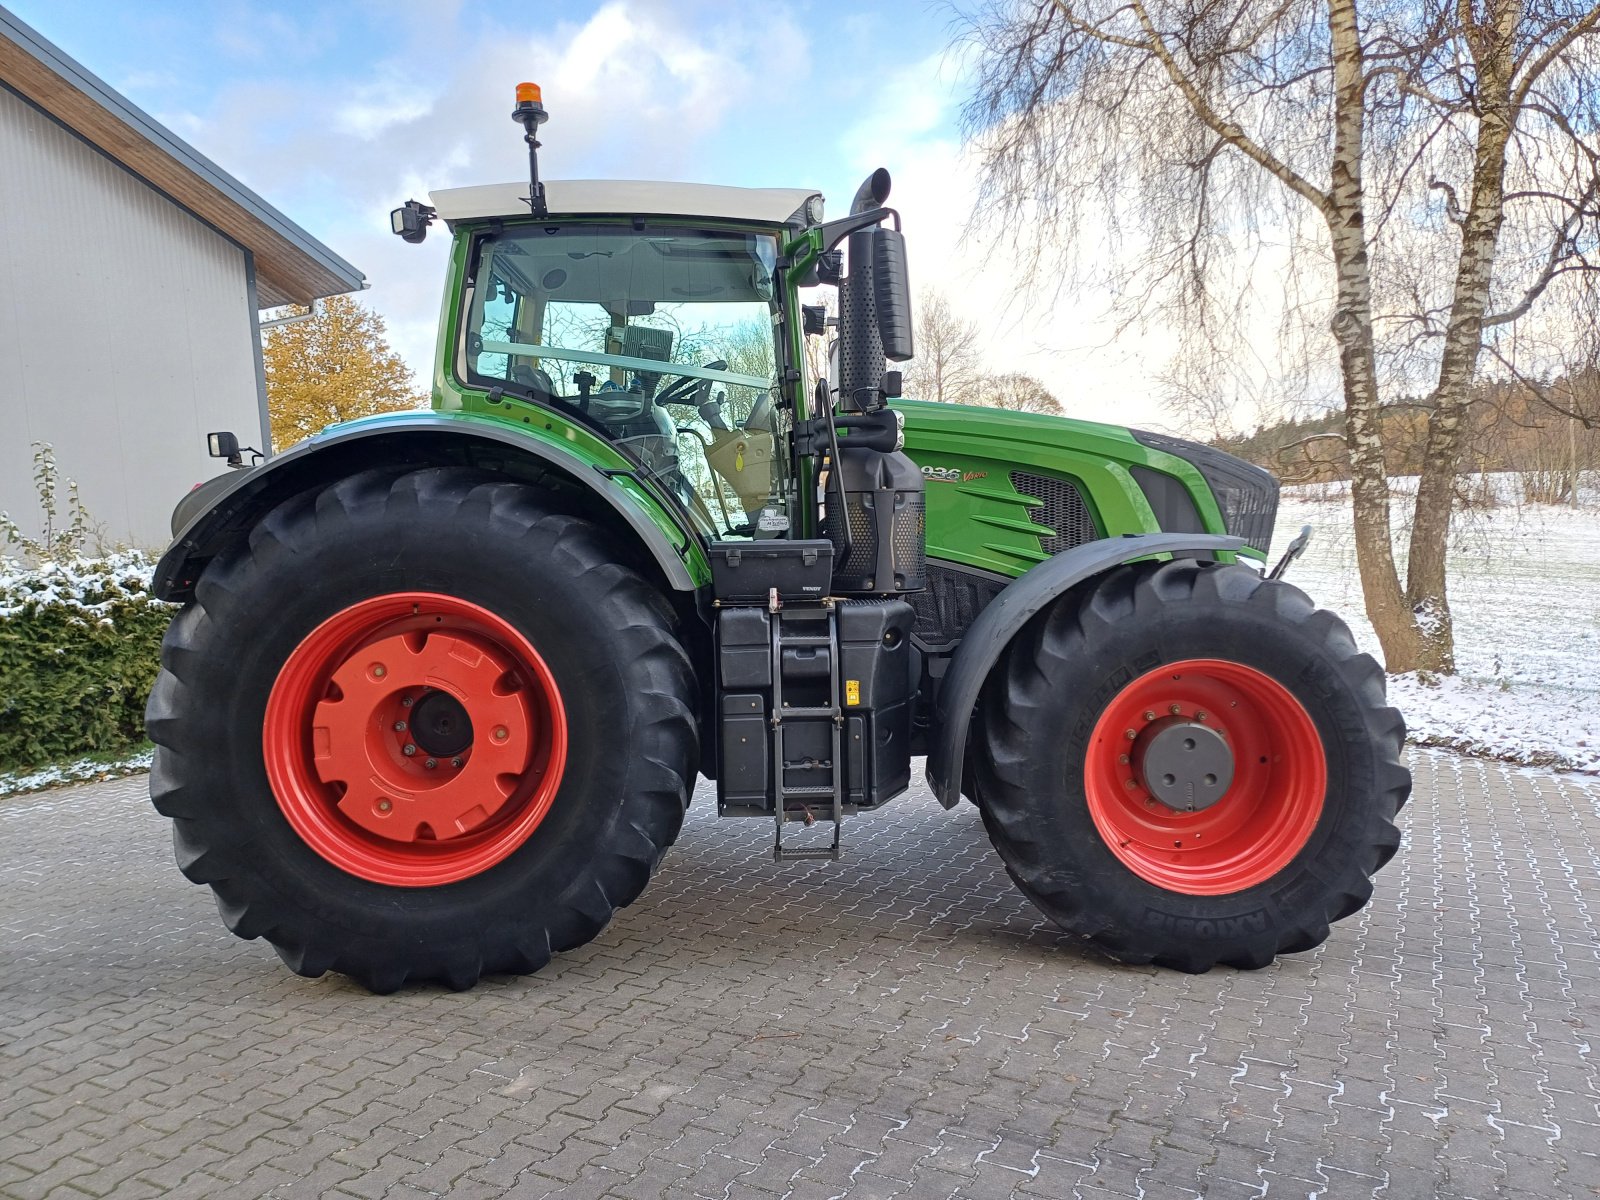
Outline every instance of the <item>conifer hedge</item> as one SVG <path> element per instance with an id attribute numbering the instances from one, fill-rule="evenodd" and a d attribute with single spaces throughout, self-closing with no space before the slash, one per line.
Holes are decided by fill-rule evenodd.
<path id="1" fill-rule="evenodd" d="M 154 562 L 141 552 L 127 551 L 96 558 L 47 561 L 34 567 L 12 558 L 0 558 L 0 771 L 22 770 L 92 752 L 131 749 L 144 741 L 143 707 L 158 668 L 160 642 L 175 607 L 153 599 L 148 590 Z"/>

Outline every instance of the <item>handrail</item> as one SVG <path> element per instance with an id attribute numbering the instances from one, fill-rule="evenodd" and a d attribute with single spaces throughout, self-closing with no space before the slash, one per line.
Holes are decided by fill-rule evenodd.
<path id="1" fill-rule="evenodd" d="M 535 344 L 494 341 L 483 341 L 481 353 L 502 354 L 577 362 L 591 365 L 612 366 L 654 374 L 669 374 L 767 390 L 774 386 L 771 379 L 740 373 L 636 357 L 606 354 Z"/>

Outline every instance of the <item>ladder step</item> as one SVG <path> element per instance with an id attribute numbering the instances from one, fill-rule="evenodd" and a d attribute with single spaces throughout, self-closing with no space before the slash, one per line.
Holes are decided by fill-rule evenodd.
<path id="1" fill-rule="evenodd" d="M 786 706 L 778 710 L 778 714 L 781 718 L 798 717 L 806 717 L 810 718 L 827 717 L 833 718 L 841 715 L 839 708 L 831 706 Z"/>
<path id="2" fill-rule="evenodd" d="M 784 786 L 783 795 L 785 799 L 804 797 L 831 797 L 834 792 L 833 785 L 814 785 Z"/>
<path id="3" fill-rule="evenodd" d="M 789 635 L 780 635 L 779 644 L 784 647 L 799 646 L 827 646 L 832 644 L 832 639 L 827 636 Z"/>
<path id="4" fill-rule="evenodd" d="M 775 847 L 774 854 L 774 860 L 779 862 L 795 860 L 822 859 L 837 860 L 841 857 L 837 847 L 827 848 L 814 848 L 792 849 L 785 847 Z"/>

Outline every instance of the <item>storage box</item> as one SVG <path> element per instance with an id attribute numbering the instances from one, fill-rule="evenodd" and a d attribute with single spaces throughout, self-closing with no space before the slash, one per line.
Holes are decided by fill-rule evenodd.
<path id="1" fill-rule="evenodd" d="M 731 541 L 711 543 L 709 552 L 715 597 L 721 601 L 738 604 L 759 604 L 767 601 L 773 588 L 784 601 L 819 601 L 830 593 L 832 581 L 834 549 L 832 541 L 810 540 Z"/>

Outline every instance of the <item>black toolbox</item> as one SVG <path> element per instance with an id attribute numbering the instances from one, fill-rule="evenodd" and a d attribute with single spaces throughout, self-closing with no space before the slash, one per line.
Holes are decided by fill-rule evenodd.
<path id="1" fill-rule="evenodd" d="M 765 604 L 774 588 L 780 600 L 818 602 L 830 593 L 833 573 L 834 544 L 826 539 L 810 540 L 723 541 L 711 543 L 709 550 L 714 596 L 719 601 L 732 604 Z"/>

